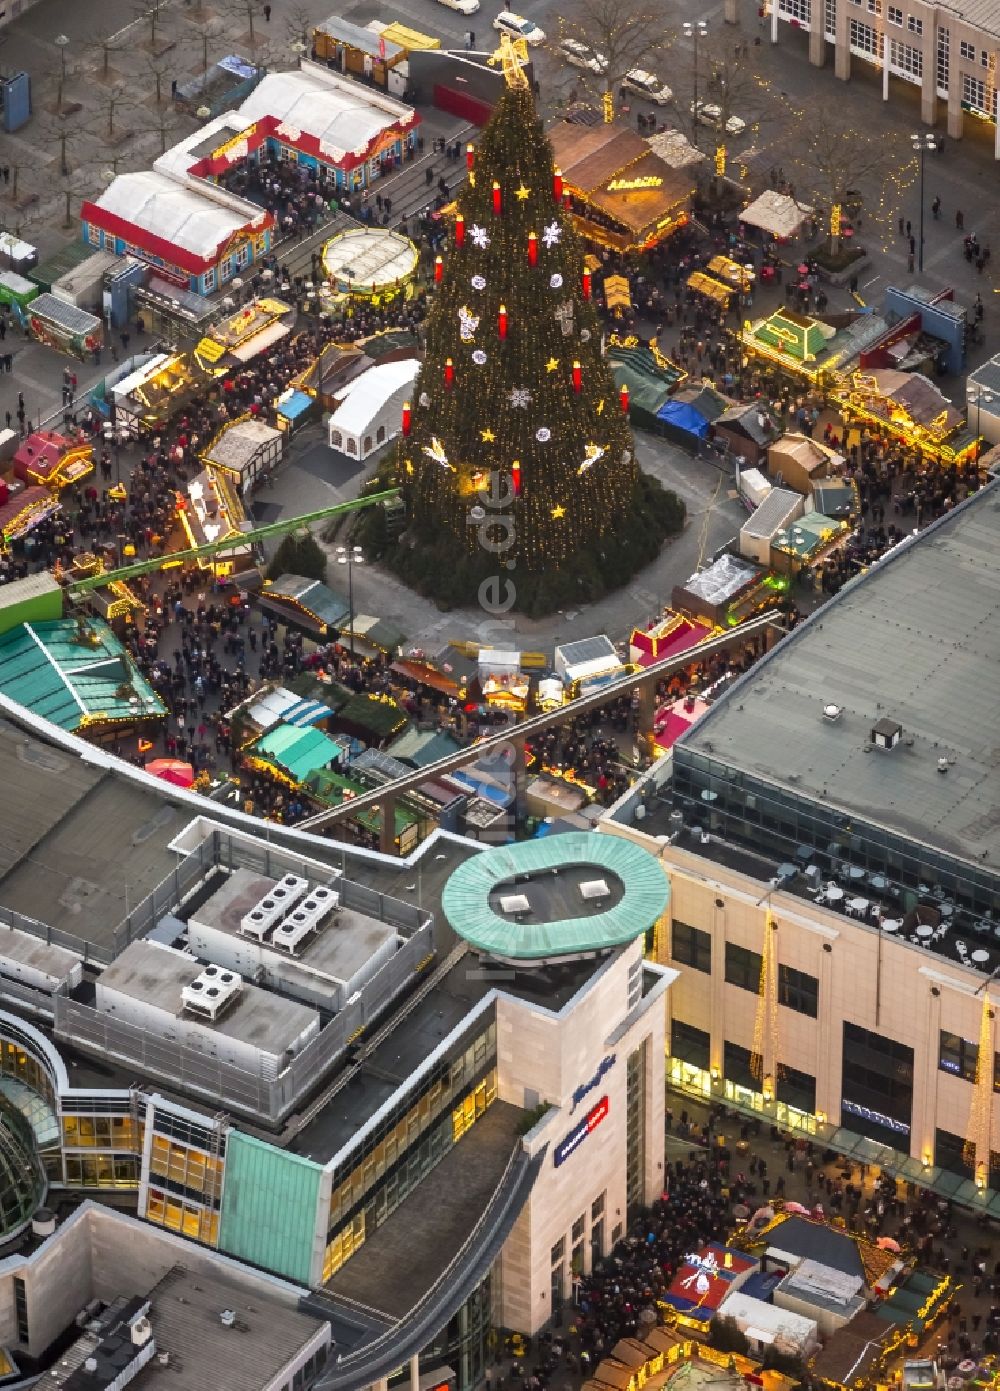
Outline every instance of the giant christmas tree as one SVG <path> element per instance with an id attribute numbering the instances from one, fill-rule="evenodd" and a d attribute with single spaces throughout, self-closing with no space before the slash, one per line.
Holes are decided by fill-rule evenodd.
<path id="1" fill-rule="evenodd" d="M 435 300 L 427 325 L 427 348 L 406 427 L 390 461 L 408 504 L 409 533 L 397 556 L 400 572 L 427 591 L 456 602 L 474 600 L 478 579 L 497 570 L 497 556 L 507 571 L 517 570 L 518 606 L 535 612 L 595 596 L 622 582 L 654 555 L 666 531 L 679 527 L 684 509 L 637 470 L 629 423 L 601 348 L 601 332 L 578 239 L 563 205 L 561 182 L 521 67 L 508 49 L 505 53 L 506 90 L 483 134 L 442 258 Z"/>

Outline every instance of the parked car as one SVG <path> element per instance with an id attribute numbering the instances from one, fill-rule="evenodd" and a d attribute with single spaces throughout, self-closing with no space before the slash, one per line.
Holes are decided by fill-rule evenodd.
<path id="1" fill-rule="evenodd" d="M 601 54 L 595 52 L 582 42 L 571 38 L 564 38 L 556 46 L 556 52 L 562 57 L 564 61 L 576 67 L 600 74 L 606 61 Z"/>
<path id="2" fill-rule="evenodd" d="M 480 7 L 480 0 L 439 0 L 439 2 L 465 15 L 470 15 L 479 11 Z"/>
<path id="3" fill-rule="evenodd" d="M 530 46 L 545 42 L 545 32 L 531 21 L 514 12 L 508 11 L 501 11 L 493 21 L 493 27 L 498 31 L 508 33 L 511 37 L 524 39 Z"/>
<path id="4" fill-rule="evenodd" d="M 673 94 L 671 89 L 660 81 L 655 75 L 640 69 L 636 69 L 628 72 L 621 84 L 623 90 L 651 101 L 658 105 L 664 105 L 672 100 Z"/>
<path id="5" fill-rule="evenodd" d="M 717 105 L 698 101 L 698 107 L 697 118 L 699 122 L 718 131 L 722 129 L 722 109 Z M 744 132 L 746 128 L 746 122 L 736 115 L 732 115 L 725 121 L 725 129 L 727 134 L 735 136 Z M 696 105 L 692 102 L 689 109 L 694 115 Z"/>

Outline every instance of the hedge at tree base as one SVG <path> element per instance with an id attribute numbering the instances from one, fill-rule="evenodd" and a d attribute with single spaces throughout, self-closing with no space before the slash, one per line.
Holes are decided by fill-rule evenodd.
<path id="1" fill-rule="evenodd" d="M 651 477 L 640 473 L 631 511 L 622 527 L 603 541 L 600 553 L 581 553 L 557 572 L 537 572 L 521 562 L 508 571 L 503 558 L 484 552 L 459 552 L 440 536 L 421 535 L 412 529 L 386 547 L 381 557 L 410 588 L 447 608 L 474 607 L 480 603 L 480 585 L 496 576 L 498 584 L 490 590 L 491 602 L 504 602 L 504 596 L 514 593 L 513 611 L 540 618 L 560 609 L 596 601 L 623 586 L 656 558 L 665 540 L 683 530 L 686 515 L 683 501 Z"/>

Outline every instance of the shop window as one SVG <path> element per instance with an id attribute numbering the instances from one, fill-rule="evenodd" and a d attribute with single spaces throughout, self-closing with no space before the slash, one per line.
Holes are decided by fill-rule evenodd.
<path id="1" fill-rule="evenodd" d="M 941 1029 L 939 1036 L 939 1069 L 961 1077 L 970 1082 L 975 1082 L 978 1062 L 978 1045 L 961 1037 L 962 1036 Z"/>
<path id="2" fill-rule="evenodd" d="M 753 1056 L 751 1050 L 727 1040 L 724 1044 L 724 1058 L 723 1067 L 725 1079 L 739 1087 L 754 1091 L 760 1091 L 760 1083 L 754 1075 L 752 1064 Z"/>
<path id="3" fill-rule="evenodd" d="M 913 1050 L 905 1045 L 846 1021 L 843 1026 L 842 1101 L 842 1123 L 845 1127 L 897 1148 L 907 1148 L 911 1124 L 913 1081 Z"/>
<path id="4" fill-rule="evenodd" d="M 816 1080 L 814 1076 L 781 1063 L 778 1068 L 776 1083 L 776 1100 L 803 1112 L 810 1114 L 815 1113 L 816 1097 Z"/>
<path id="5" fill-rule="evenodd" d="M 671 1035 L 670 1048 L 671 1056 L 698 1068 L 708 1070 L 710 1063 L 710 1037 L 708 1033 L 675 1018 L 671 1024 Z"/>
<path id="6" fill-rule="evenodd" d="M 818 978 L 785 965 L 779 965 L 778 976 L 778 999 L 780 1004 L 808 1016 L 816 1018 L 818 1010 Z"/>
<path id="7" fill-rule="evenodd" d="M 725 981 L 742 989 L 755 993 L 759 993 L 762 961 L 761 955 L 736 944 L 727 941 L 725 945 Z"/>
<path id="8" fill-rule="evenodd" d="M 712 941 L 709 933 L 674 918 L 671 929 L 671 958 L 674 963 L 688 966 L 703 973 L 711 974 L 711 951 Z"/>

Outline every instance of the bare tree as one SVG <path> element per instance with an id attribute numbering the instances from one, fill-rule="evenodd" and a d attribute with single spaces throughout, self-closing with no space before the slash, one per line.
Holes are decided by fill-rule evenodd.
<path id="1" fill-rule="evenodd" d="M 101 66 L 97 80 L 108 85 L 113 79 L 111 64 L 112 55 L 122 52 L 123 43 L 119 41 L 117 33 L 113 32 L 106 26 L 101 26 L 95 33 L 87 45 L 89 50 L 100 56 Z"/>
<path id="2" fill-rule="evenodd" d="M 257 43 L 255 32 L 255 20 L 262 12 L 261 0 L 228 0 L 226 9 L 236 20 L 245 19 L 247 23 L 247 40 L 251 47 Z"/>
<path id="3" fill-rule="evenodd" d="M 210 50 L 223 32 L 223 26 L 217 21 L 205 22 L 202 31 L 202 62 L 201 67 L 203 72 L 207 72 L 210 65 L 209 58 Z"/>
<path id="4" fill-rule="evenodd" d="M 150 125 L 146 127 L 146 133 L 154 133 L 159 136 L 160 146 L 160 154 L 165 153 L 169 143 L 180 134 L 182 128 L 172 105 L 150 109 Z"/>
<path id="5" fill-rule="evenodd" d="M 168 58 L 163 54 L 150 56 L 147 60 L 146 67 L 152 83 L 157 107 L 161 106 L 163 85 L 170 66 Z"/>
<path id="6" fill-rule="evenodd" d="M 285 25 L 289 48 L 296 52 L 294 45 L 303 44 L 307 53 L 312 50 L 312 38 L 315 22 L 312 17 L 310 7 L 304 3 L 295 3 L 287 7 L 285 14 Z"/>
<path id="7" fill-rule="evenodd" d="M 160 26 L 165 16 L 168 0 L 141 0 L 136 7 L 137 18 L 145 21 L 149 26 L 149 37 L 147 43 L 148 48 L 155 53 L 162 47 L 158 41 L 160 33 Z"/>
<path id="8" fill-rule="evenodd" d="M 888 173 L 895 163 L 891 142 L 864 135 L 846 115 L 835 115 L 818 106 L 804 117 L 798 141 L 798 165 L 806 182 L 810 197 L 829 211 L 830 250 L 835 256 L 841 247 L 840 221 L 844 205 L 866 181 L 886 185 Z"/>
<path id="9" fill-rule="evenodd" d="M 613 119 L 615 94 L 627 74 L 635 68 L 654 69 L 670 47 L 666 12 L 659 0 L 573 0 L 560 21 L 560 37 L 584 45 L 590 54 L 590 67 L 579 69 L 579 79 L 585 87 L 597 91 L 602 99 L 606 121 Z"/>
<path id="10" fill-rule="evenodd" d="M 121 107 L 129 101 L 129 92 L 127 86 L 119 82 L 108 88 L 103 95 L 101 104 L 102 114 L 106 114 L 106 123 L 103 130 L 103 135 L 108 141 L 112 141 L 121 132 L 116 132 L 115 118 Z"/>
<path id="11" fill-rule="evenodd" d="M 716 168 L 718 173 L 725 173 L 726 147 L 729 137 L 743 132 L 731 132 L 728 127 L 731 120 L 742 121 L 746 127 L 759 118 L 760 110 L 759 64 L 756 57 L 757 50 L 732 43 L 730 31 L 712 31 L 707 38 L 702 38 L 697 51 L 698 61 L 697 71 L 691 66 L 691 112 L 696 144 L 699 118 L 694 104 L 718 107 Z"/>

